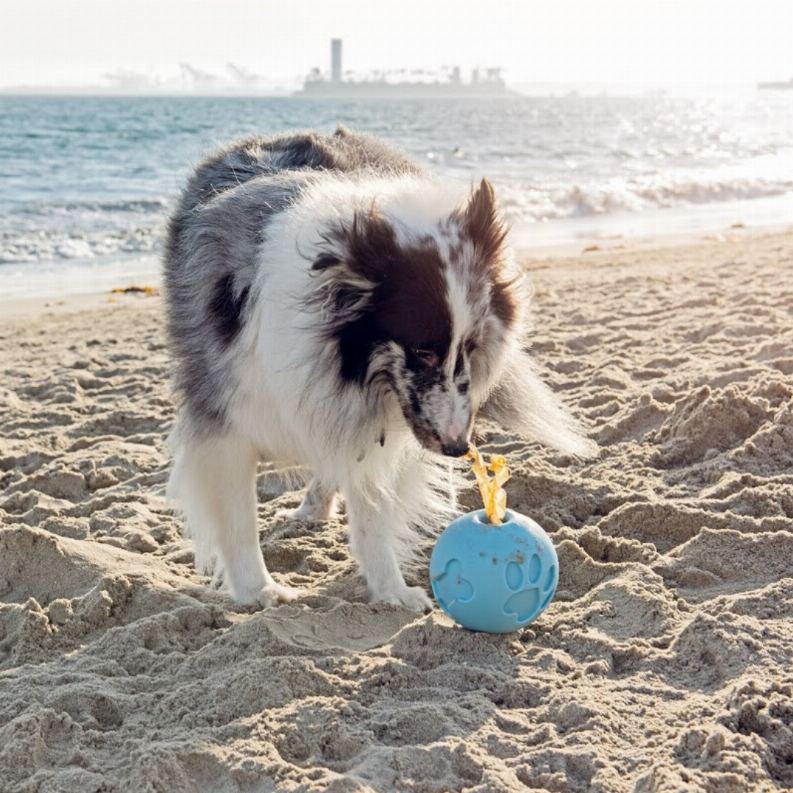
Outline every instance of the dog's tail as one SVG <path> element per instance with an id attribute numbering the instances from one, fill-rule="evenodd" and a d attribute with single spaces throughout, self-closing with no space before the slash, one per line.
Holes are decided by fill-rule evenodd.
<path id="1" fill-rule="evenodd" d="M 540 379 L 529 356 L 524 352 L 516 352 L 511 357 L 500 380 L 480 409 L 479 415 L 493 420 L 506 430 L 514 432 L 526 438 L 543 443 L 564 453 L 581 457 L 593 457 L 599 447 L 585 436 L 582 427 L 569 413 L 555 393 Z"/>

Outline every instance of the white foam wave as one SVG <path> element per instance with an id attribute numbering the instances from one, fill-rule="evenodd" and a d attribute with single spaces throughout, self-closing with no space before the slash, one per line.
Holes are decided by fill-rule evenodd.
<path id="1" fill-rule="evenodd" d="M 0 233 L 0 264 L 44 262 L 64 260 L 81 261 L 122 254 L 156 253 L 159 249 L 162 233 L 159 227 L 150 227 L 122 231 L 85 233 L 80 231 L 51 230 L 4 232 Z"/>
<path id="2" fill-rule="evenodd" d="M 620 212 L 639 212 L 663 208 L 673 208 L 778 196 L 793 191 L 793 181 L 772 181 L 748 178 L 722 182 L 705 178 L 693 179 L 677 179 L 666 176 L 645 180 L 629 180 L 622 178 L 614 178 L 601 182 L 550 184 L 540 188 L 533 185 L 499 184 L 499 192 L 505 212 L 515 221 L 531 221 L 554 220 Z"/>

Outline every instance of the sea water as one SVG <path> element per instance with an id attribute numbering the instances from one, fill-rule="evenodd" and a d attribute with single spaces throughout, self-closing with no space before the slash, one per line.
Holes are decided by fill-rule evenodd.
<path id="1" fill-rule="evenodd" d="M 0 289 L 7 295 L 80 291 L 80 284 L 113 283 L 136 276 L 155 278 L 166 215 L 190 169 L 212 148 L 240 136 L 313 128 L 330 134 L 339 123 L 386 138 L 430 169 L 469 183 L 486 176 L 492 180 L 519 245 L 530 248 L 592 236 L 628 236 L 639 233 L 673 233 L 694 224 L 714 226 L 758 217 L 767 222 L 793 221 L 793 92 L 754 92 L 728 97 L 680 97 L 658 94 L 626 98 L 605 96 L 523 97 L 477 100 L 336 100 L 299 98 L 101 97 L 0 97 Z"/>

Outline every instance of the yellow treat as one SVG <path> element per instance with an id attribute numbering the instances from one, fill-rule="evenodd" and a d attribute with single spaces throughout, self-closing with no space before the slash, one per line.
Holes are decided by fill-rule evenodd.
<path id="1" fill-rule="evenodd" d="M 500 455 L 490 455 L 490 466 L 486 466 L 482 456 L 472 443 L 465 458 L 473 461 L 473 469 L 483 501 L 488 520 L 492 525 L 500 526 L 506 514 L 506 493 L 503 488 L 503 484 L 509 479 L 510 474 L 504 457 Z M 488 467 L 494 474 L 492 481 L 489 477 L 487 471 Z"/>

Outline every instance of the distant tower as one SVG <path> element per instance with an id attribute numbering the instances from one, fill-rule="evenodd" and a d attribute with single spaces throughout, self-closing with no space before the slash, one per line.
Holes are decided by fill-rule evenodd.
<path id="1" fill-rule="evenodd" d="M 340 83 L 342 80 L 342 39 L 331 39 L 331 81 L 334 83 Z"/>

